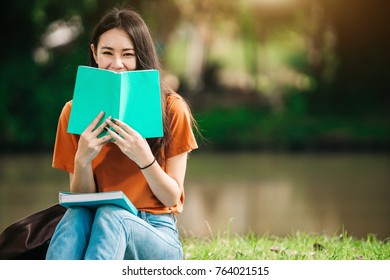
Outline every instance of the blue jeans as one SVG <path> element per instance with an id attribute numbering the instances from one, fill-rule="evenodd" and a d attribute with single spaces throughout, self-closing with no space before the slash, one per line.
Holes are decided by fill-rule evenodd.
<path id="1" fill-rule="evenodd" d="M 182 259 L 183 255 L 174 214 L 152 214 L 142 211 L 136 216 L 125 210 L 119 207 L 110 205 L 100 206 L 97 210 L 93 210 L 83 207 L 79 207 L 69 208 L 55 230 L 47 252 L 46 259 L 68 260 L 91 259 L 123 260 L 124 259 L 144 260 L 153 259 Z"/>

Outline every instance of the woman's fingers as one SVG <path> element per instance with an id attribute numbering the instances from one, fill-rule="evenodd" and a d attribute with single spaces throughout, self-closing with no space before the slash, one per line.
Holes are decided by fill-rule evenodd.
<path id="1" fill-rule="evenodd" d="M 125 123 L 119 120 L 111 119 L 111 121 L 120 127 L 125 131 L 126 131 L 127 134 L 134 136 L 138 135 L 139 133 L 135 130 Z"/>
<path id="2" fill-rule="evenodd" d="M 149 146 L 147 142 L 138 132 L 122 122 L 117 120 L 113 120 L 109 118 L 106 120 L 107 124 L 113 129 L 105 128 L 113 139 L 115 144 L 119 147 L 122 152 L 132 160 L 137 163 L 143 163 L 147 158 L 150 162 L 151 155 L 151 151 Z"/>
<path id="3" fill-rule="evenodd" d="M 104 130 L 104 129 L 107 125 L 107 123 L 106 122 L 102 122 L 92 133 L 93 138 L 94 137 L 98 137 Z M 100 120 L 101 119 L 97 120 L 100 121 Z"/>
<path id="4" fill-rule="evenodd" d="M 120 136 L 121 134 L 123 138 L 126 138 L 126 135 L 133 137 L 140 137 L 142 138 L 140 134 L 135 130 L 123 122 L 122 121 L 111 118 L 108 118 L 106 121 L 108 125 L 110 125 Z"/>
<path id="5" fill-rule="evenodd" d="M 85 130 L 86 131 L 90 132 L 94 131 L 94 130 L 101 119 L 104 115 L 104 112 L 103 111 L 99 113 L 95 118 L 88 126 Z"/>
<path id="6" fill-rule="evenodd" d="M 109 136 L 111 140 L 112 138 L 113 140 L 114 141 L 119 141 L 124 139 L 117 133 L 118 132 L 112 130 L 106 126 L 103 128 L 106 130 L 108 134 L 107 136 Z"/>
<path id="7" fill-rule="evenodd" d="M 106 135 L 100 138 L 99 141 L 100 142 L 99 145 L 103 145 L 109 142 L 112 138 L 113 137 L 109 134 L 107 135 Z"/>

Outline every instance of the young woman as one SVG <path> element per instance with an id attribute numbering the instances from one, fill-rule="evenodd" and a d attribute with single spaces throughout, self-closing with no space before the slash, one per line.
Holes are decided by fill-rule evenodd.
<path id="1" fill-rule="evenodd" d="M 70 172 L 70 192 L 100 192 L 116 190 L 122 190 L 139 210 L 138 217 L 119 207 L 106 205 L 100 207 L 95 211 L 82 207 L 69 208 L 56 229 L 47 252 L 46 259 L 182 259 L 182 250 L 176 225 L 175 214 L 182 212 L 184 200 L 184 180 L 188 153 L 198 147 L 193 132 L 193 118 L 185 101 L 162 82 L 161 91 L 164 131 L 164 138 L 143 139 L 137 131 L 122 122 L 100 113 L 81 135 L 67 134 L 67 127 L 73 101 L 66 103 L 59 119 L 52 166 Z M 155 48 L 148 28 L 141 17 L 134 11 L 126 9 L 113 9 L 102 18 L 95 28 L 90 46 L 91 52 L 91 66 L 118 72 L 147 69 L 156 69 L 161 70 Z M 107 129 L 108 135 L 98 138 L 98 134 Z M 96 126 L 103 117 L 104 121 L 100 126 Z"/>

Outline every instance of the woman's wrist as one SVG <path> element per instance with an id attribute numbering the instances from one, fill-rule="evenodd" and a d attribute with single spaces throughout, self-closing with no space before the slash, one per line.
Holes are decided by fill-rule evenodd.
<path id="1" fill-rule="evenodd" d="M 144 170 L 148 168 L 153 165 L 156 161 L 156 160 L 155 156 L 152 161 L 150 161 L 152 162 L 144 166 L 139 166 L 138 164 L 138 166 L 140 170 Z"/>
<path id="2" fill-rule="evenodd" d="M 76 157 L 74 162 L 74 166 L 82 169 L 89 168 L 91 165 L 91 161 L 82 159 L 83 158 L 78 158 Z"/>

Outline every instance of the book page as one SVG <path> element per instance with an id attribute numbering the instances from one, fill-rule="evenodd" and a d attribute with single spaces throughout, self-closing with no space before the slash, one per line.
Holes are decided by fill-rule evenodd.
<path id="1" fill-rule="evenodd" d="M 84 66 L 80 66 L 78 69 L 70 117 L 68 133 L 81 134 L 85 129 L 95 118 L 102 110 L 105 114 L 99 124 L 100 125 L 104 120 L 110 116 L 117 119 L 119 116 L 119 109 L 120 74 L 114 72 L 97 68 Z"/>
<path id="2" fill-rule="evenodd" d="M 145 138 L 158 137 L 163 137 L 161 102 L 160 89 L 159 72 L 156 70 L 141 70 L 139 71 L 133 71 L 122 73 L 122 82 L 120 108 L 119 118 L 138 132 Z"/>

